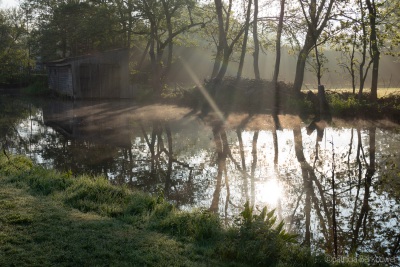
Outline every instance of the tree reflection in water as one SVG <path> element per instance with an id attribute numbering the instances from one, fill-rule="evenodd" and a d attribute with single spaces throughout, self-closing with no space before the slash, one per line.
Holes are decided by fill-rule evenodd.
<path id="1" fill-rule="evenodd" d="M 2 119 L 9 127 L 1 126 L 2 141 L 6 140 L 9 151 L 30 155 L 39 163 L 76 174 L 84 173 L 101 174 L 108 177 L 112 183 L 123 184 L 156 194 L 162 191 L 165 197 L 182 209 L 201 207 L 221 214 L 227 224 L 231 223 L 232 216 L 239 213 L 247 199 L 253 205 L 260 207 L 267 204 L 270 209 L 276 208 L 280 217 L 286 221 L 288 230 L 299 233 L 303 244 L 334 255 L 359 254 L 387 257 L 399 257 L 400 227 L 400 215 L 399 155 L 400 133 L 394 128 L 387 128 L 383 125 L 367 123 L 359 127 L 334 120 L 333 123 L 343 125 L 335 127 L 320 123 L 306 127 L 300 122 L 286 123 L 286 117 L 281 117 L 282 129 L 276 129 L 271 118 L 261 120 L 269 122 L 264 125 L 251 123 L 258 118 L 243 117 L 236 123 L 226 123 L 203 121 L 182 112 L 166 118 L 168 111 L 158 114 L 125 104 L 110 105 L 106 103 L 74 104 L 57 105 L 57 110 L 51 106 L 33 108 L 29 105 L 14 101 L 12 110 L 20 112 L 10 120 Z"/>

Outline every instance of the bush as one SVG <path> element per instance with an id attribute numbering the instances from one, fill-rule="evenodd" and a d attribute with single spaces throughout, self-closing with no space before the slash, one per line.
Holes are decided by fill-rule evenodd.
<path id="1" fill-rule="evenodd" d="M 26 157 L 22 156 L 5 156 L 1 155 L 0 158 L 0 173 L 13 178 L 23 172 L 30 171 L 33 166 L 33 162 Z"/>
<path id="2" fill-rule="evenodd" d="M 359 113 L 362 107 L 367 105 L 366 104 L 363 100 L 359 101 L 355 95 L 348 95 L 332 94 L 328 94 L 327 98 L 329 103 L 332 108 L 334 115 L 349 116 L 354 116 Z"/>
<path id="3" fill-rule="evenodd" d="M 285 110 L 286 112 L 298 114 L 305 115 L 313 114 L 315 112 L 315 108 L 310 100 L 302 98 L 287 97 L 285 105 Z"/>
<path id="4" fill-rule="evenodd" d="M 264 207 L 258 214 L 254 214 L 254 209 L 247 202 L 243 211 L 237 219 L 234 227 L 227 231 L 225 238 L 220 244 L 218 251 L 224 257 L 231 260 L 249 263 L 254 266 L 315 266 L 315 259 L 307 249 L 299 247 L 296 243 L 297 235 L 287 233 L 283 228 L 285 222 L 276 223 L 277 218 L 273 210 L 269 212 Z"/>

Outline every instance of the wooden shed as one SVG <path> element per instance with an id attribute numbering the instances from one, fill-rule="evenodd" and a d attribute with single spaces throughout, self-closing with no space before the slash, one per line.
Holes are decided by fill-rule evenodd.
<path id="1" fill-rule="evenodd" d="M 99 53 L 70 58 L 61 59 L 47 63 L 49 82 L 49 89 L 55 90 L 61 94 L 77 98 L 133 98 L 133 89 L 129 84 L 129 49 L 118 49 Z"/>

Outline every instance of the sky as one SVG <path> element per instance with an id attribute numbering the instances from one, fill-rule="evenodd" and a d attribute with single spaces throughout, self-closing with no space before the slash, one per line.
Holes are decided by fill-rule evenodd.
<path id="1" fill-rule="evenodd" d="M 14 7 L 18 5 L 18 0 L 0 0 L 0 8 L 5 8 Z"/>

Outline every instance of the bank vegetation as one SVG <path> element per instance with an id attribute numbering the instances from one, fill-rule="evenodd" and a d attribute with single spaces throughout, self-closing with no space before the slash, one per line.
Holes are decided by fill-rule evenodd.
<path id="1" fill-rule="evenodd" d="M 244 203 L 244 211 L 228 226 L 224 226 L 218 216 L 206 210 L 180 211 L 163 199 L 162 191 L 156 196 L 152 196 L 120 186 L 111 185 L 104 177 L 75 176 L 70 173 L 60 173 L 34 164 L 27 158 L 20 156 L 0 155 L 0 265 L 5 266 L 189 266 L 331 266 L 325 259 L 324 254 L 316 255 L 298 243 L 296 235 L 285 231 L 283 222 L 277 221 L 273 211 L 265 209 L 258 210 Z"/>

